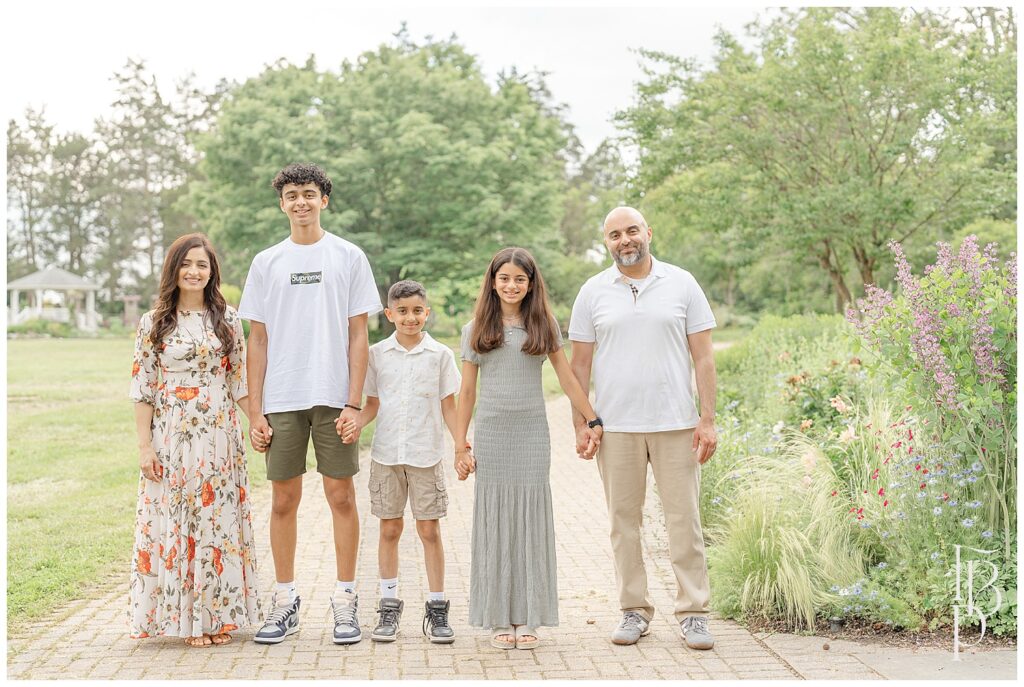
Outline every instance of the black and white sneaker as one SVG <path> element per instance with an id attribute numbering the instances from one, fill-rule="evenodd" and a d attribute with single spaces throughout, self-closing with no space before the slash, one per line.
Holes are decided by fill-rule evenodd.
<path id="1" fill-rule="evenodd" d="M 453 643 L 455 638 L 453 629 L 449 625 L 448 619 L 450 604 L 450 599 L 440 601 L 427 601 L 425 605 L 425 615 L 423 621 L 423 632 L 429 639 L 431 643 Z"/>
<path id="2" fill-rule="evenodd" d="M 357 616 L 358 608 L 358 595 L 354 593 L 340 592 L 335 592 L 331 602 L 331 611 L 334 621 L 333 640 L 334 644 L 353 644 L 361 641 L 361 632 Z"/>
<path id="3" fill-rule="evenodd" d="M 299 627 L 299 620 L 298 616 L 300 605 L 300 600 L 298 596 L 290 603 L 278 606 L 276 593 L 273 599 L 273 608 L 262 628 L 254 635 L 254 642 L 264 644 L 275 644 L 283 642 L 286 637 L 298 631 Z"/>
<path id="4" fill-rule="evenodd" d="M 404 606 L 404 602 L 395 598 L 381 598 L 378 607 L 379 620 L 377 625 L 371 633 L 371 639 L 380 642 L 394 642 L 399 632 L 400 619 Z"/>

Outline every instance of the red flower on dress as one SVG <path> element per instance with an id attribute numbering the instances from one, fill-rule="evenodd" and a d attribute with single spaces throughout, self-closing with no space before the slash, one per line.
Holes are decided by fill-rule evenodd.
<path id="1" fill-rule="evenodd" d="M 221 357 L 220 365 L 227 371 L 231 371 L 232 367 L 229 358 L 230 357 L 226 355 Z"/>
<path id="2" fill-rule="evenodd" d="M 138 554 L 137 571 L 143 574 L 151 574 L 151 566 L 150 553 L 147 551 L 139 551 Z"/>
<path id="3" fill-rule="evenodd" d="M 239 487 L 239 502 L 240 504 L 245 502 L 246 500 L 246 491 L 244 487 L 240 486 Z"/>
<path id="4" fill-rule="evenodd" d="M 132 377 L 138 376 L 137 375 L 140 370 L 140 364 L 137 360 L 133 362 L 132 373 Z"/>
<path id="5" fill-rule="evenodd" d="M 188 401 L 195 399 L 199 393 L 199 387 L 177 387 L 175 390 L 175 395 L 179 400 Z"/>
<path id="6" fill-rule="evenodd" d="M 169 571 L 173 569 L 174 565 L 174 561 L 177 555 L 177 550 L 175 546 L 172 546 L 165 560 L 165 569 Z"/>
<path id="7" fill-rule="evenodd" d="M 195 541 L 193 537 L 189 536 L 188 539 L 188 552 L 187 557 L 189 563 L 194 559 L 195 555 Z"/>
<path id="8" fill-rule="evenodd" d="M 219 577 L 223 572 L 224 567 L 221 560 L 222 556 L 221 550 L 217 547 L 213 547 L 213 564 L 216 572 Z"/>
<path id="9" fill-rule="evenodd" d="M 208 507 L 213 503 L 215 496 L 214 489 L 210 482 L 204 482 L 202 489 L 202 507 Z"/>

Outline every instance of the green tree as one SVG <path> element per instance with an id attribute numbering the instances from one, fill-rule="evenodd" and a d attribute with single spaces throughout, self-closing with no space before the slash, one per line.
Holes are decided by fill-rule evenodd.
<path id="1" fill-rule="evenodd" d="M 291 161 L 311 161 L 323 166 L 335 182 L 324 226 L 349 238 L 368 253 L 382 296 L 390 283 L 402 278 L 417 278 L 429 287 L 443 281 L 445 291 L 462 301 L 496 249 L 511 243 L 536 249 L 557 240 L 565 160 L 560 155 L 571 133 L 539 75 L 501 74 L 493 87 L 487 83 L 476 60 L 453 39 L 415 44 L 403 30 L 394 42 L 342 64 L 339 74 L 318 71 L 312 58 L 302 67 L 280 62 L 227 94 L 214 129 L 199 141 L 205 157 L 199 168 L 205 179 L 193 185 L 190 196 L 198 214 L 227 254 L 229 279 L 239 280 L 256 252 L 282 239 L 287 226 L 268 183 L 279 169 Z"/>
<path id="2" fill-rule="evenodd" d="M 22 276 L 45 266 L 42 253 L 46 240 L 45 234 L 52 205 L 52 197 L 48 188 L 48 174 L 51 167 L 54 142 L 53 126 L 46 122 L 44 112 L 29 109 L 25 112 L 23 125 L 9 119 L 7 131 L 7 191 L 8 211 L 7 216 L 8 246 L 7 269 L 10 277 Z"/>
<path id="3" fill-rule="evenodd" d="M 645 51 L 647 80 L 638 87 L 638 104 L 616 117 L 640 152 L 640 163 L 633 179 L 634 195 L 653 194 L 661 184 L 682 184 L 704 210 L 696 223 L 731 245 L 742 243 L 792 255 L 795 265 L 813 259 L 829 283 L 840 311 L 850 302 L 849 274 L 852 267 L 860 283 L 873 283 L 889 239 L 904 241 L 923 231 L 945 235 L 971 219 L 996 212 L 1016 195 L 1014 167 L 993 162 L 994 142 L 1007 139 L 1016 112 L 1007 112 L 1008 60 L 999 52 L 973 50 L 950 38 L 954 32 L 948 20 L 933 12 L 912 13 L 890 8 L 843 9 L 815 8 L 782 12 L 771 21 L 755 23 L 750 30 L 758 46 L 749 52 L 731 35 L 719 33 L 713 66 L 706 69 L 672 55 Z M 733 195 L 735 203 L 703 202 L 704 195 Z M 1000 50 L 1016 52 L 1006 41 Z M 999 73 L 998 82 L 984 76 Z"/>

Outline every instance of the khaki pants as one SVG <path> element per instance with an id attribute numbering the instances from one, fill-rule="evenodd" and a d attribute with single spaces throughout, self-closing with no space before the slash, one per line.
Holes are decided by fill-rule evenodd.
<path id="1" fill-rule="evenodd" d="M 653 617 L 655 609 L 648 593 L 647 577 L 642 555 L 641 523 L 646 491 L 647 466 L 650 462 L 664 511 L 668 536 L 670 557 L 677 583 L 675 618 L 680 621 L 687 616 L 708 614 L 710 593 L 699 510 L 700 467 L 692 449 L 693 429 L 645 433 L 606 432 L 603 436 L 597 462 L 606 497 L 621 609 L 625 611 L 636 611 L 649 620 Z"/>

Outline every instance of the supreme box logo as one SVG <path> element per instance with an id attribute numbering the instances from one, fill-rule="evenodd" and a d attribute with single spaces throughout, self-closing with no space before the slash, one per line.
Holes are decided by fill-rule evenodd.
<path id="1" fill-rule="evenodd" d="M 291 284 L 294 285 L 322 283 L 322 274 L 321 270 L 316 272 L 300 273 L 291 273 Z"/>

